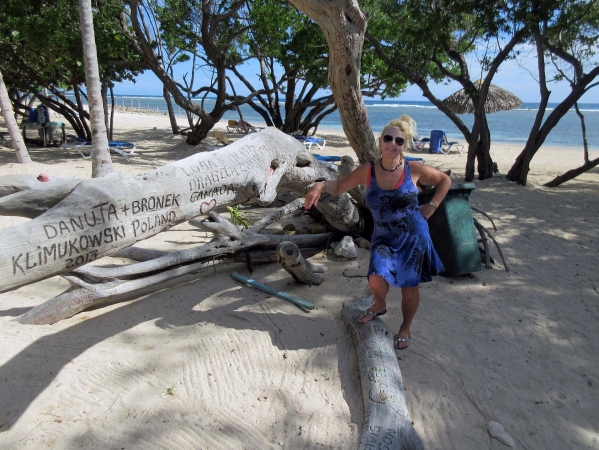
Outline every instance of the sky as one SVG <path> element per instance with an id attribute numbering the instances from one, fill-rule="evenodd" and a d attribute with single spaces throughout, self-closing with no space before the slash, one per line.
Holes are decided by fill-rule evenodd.
<path id="1" fill-rule="evenodd" d="M 536 65 L 536 58 L 520 59 L 520 62 L 509 60 L 504 62 L 493 79 L 492 83 L 513 93 L 524 102 L 540 102 L 539 86 L 533 76 L 537 72 Z M 162 96 L 162 82 L 149 70 L 137 77 L 137 83 L 127 82 L 117 84 L 114 89 L 114 95 L 151 96 Z M 547 84 L 551 94 L 549 102 L 554 103 L 560 102 L 568 95 L 570 90 L 567 82 Z M 438 98 L 443 99 L 462 88 L 460 84 L 455 82 L 444 84 L 438 84 L 430 86 L 431 90 Z M 396 100 L 411 101 L 426 101 L 419 87 L 412 85 Z M 599 87 L 595 87 L 582 97 L 579 103 L 599 103 Z M 249 65 L 241 71 L 250 81 L 258 85 L 256 74 L 258 70 L 255 66 Z M 175 74 L 181 82 L 184 74 L 190 72 L 190 68 L 182 64 L 175 67 Z M 481 77 L 475 75 L 480 72 L 477 62 L 472 59 L 469 63 L 471 76 L 474 81 Z M 235 83 L 231 76 L 238 94 L 245 95 L 249 91 L 240 83 Z M 202 72 L 196 72 L 196 86 L 201 86 Z M 209 80 L 205 78 L 204 83 L 209 85 Z"/>

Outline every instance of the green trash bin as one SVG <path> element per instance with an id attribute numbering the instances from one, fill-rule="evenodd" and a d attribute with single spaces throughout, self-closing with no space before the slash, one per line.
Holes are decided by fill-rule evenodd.
<path id="1" fill-rule="evenodd" d="M 465 274 L 482 270 L 481 260 L 477 236 L 469 201 L 470 192 L 476 187 L 473 183 L 453 184 L 444 200 L 428 221 L 431 238 L 434 246 L 445 268 L 443 275 L 456 275 Z M 418 197 L 421 205 L 430 202 L 435 192 L 434 188 L 420 193 Z"/>

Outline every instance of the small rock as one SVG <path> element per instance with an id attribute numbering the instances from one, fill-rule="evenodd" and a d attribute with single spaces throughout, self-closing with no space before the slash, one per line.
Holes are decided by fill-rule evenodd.
<path id="1" fill-rule="evenodd" d="M 371 242 L 366 239 L 361 237 L 354 239 L 354 242 L 359 248 L 371 250 Z"/>
<path id="2" fill-rule="evenodd" d="M 310 228 L 306 227 L 302 227 L 302 228 L 296 230 L 295 234 L 310 234 L 311 232 Z"/>
<path id="3" fill-rule="evenodd" d="M 345 236 L 337 246 L 335 247 L 334 252 L 337 256 L 341 256 L 347 258 L 357 258 L 357 250 L 355 245 L 351 236 Z"/>
<path id="4" fill-rule="evenodd" d="M 509 434 L 505 429 L 503 425 L 497 422 L 491 421 L 488 424 L 488 431 L 490 436 L 498 440 L 507 446 L 514 448 L 515 444 L 512 438 Z"/>
<path id="5" fill-rule="evenodd" d="M 291 223 L 287 224 L 282 228 L 282 229 L 286 231 L 296 231 L 296 230 L 295 226 Z"/>
<path id="6" fill-rule="evenodd" d="M 491 372 L 490 374 L 490 378 L 493 379 L 497 379 L 498 377 L 499 376 L 495 373 Z"/>

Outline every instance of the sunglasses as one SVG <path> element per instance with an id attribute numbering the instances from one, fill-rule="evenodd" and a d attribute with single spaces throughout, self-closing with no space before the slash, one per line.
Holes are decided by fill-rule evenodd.
<path id="1" fill-rule="evenodd" d="M 396 137 L 395 140 L 395 143 L 399 146 L 400 146 L 404 145 L 405 141 L 405 139 L 401 137 Z M 394 139 L 391 135 L 385 135 L 383 136 L 383 140 L 385 143 L 389 143 L 393 141 Z"/>

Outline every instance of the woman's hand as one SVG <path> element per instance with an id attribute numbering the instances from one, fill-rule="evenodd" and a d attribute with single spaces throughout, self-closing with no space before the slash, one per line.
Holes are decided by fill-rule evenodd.
<path id="1" fill-rule="evenodd" d="M 310 189 L 305 197 L 304 208 L 305 210 L 309 210 L 313 205 L 316 206 L 318 205 L 318 201 L 321 195 L 324 191 L 326 187 L 325 183 L 321 182 L 316 182 Z"/>
<path id="2" fill-rule="evenodd" d="M 427 220 L 433 215 L 436 210 L 436 208 L 431 205 L 427 203 L 420 206 L 420 210 L 425 219 Z"/>

